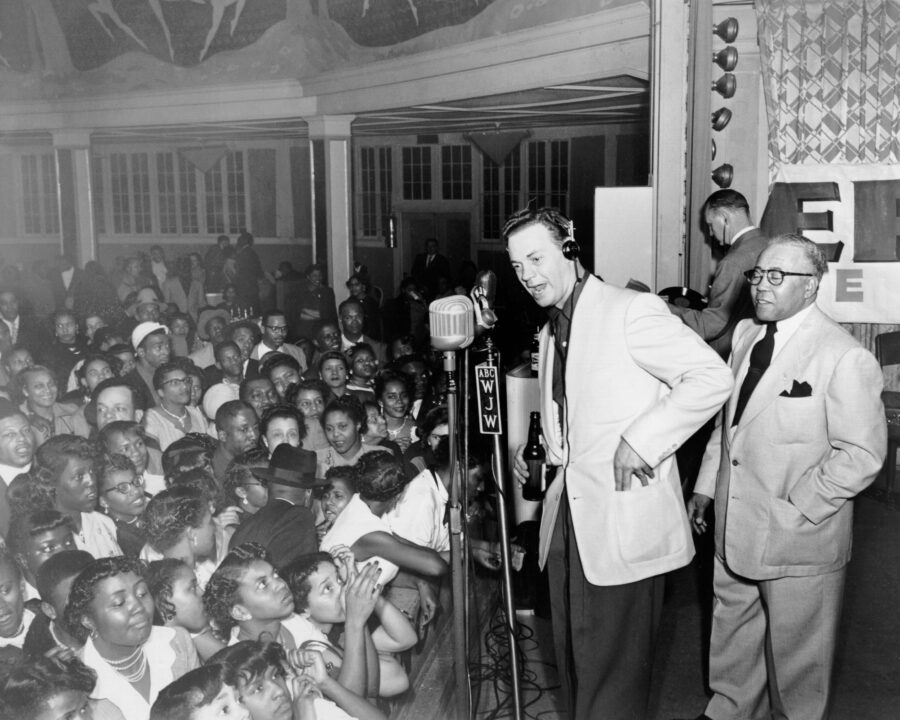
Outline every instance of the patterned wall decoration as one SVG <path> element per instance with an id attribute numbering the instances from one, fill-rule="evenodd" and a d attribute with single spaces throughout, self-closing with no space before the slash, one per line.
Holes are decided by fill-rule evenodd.
<path id="1" fill-rule="evenodd" d="M 164 60 L 183 66 L 196 65 L 215 53 L 242 48 L 255 42 L 270 27 L 285 18 L 285 0 L 53 0 L 53 6 L 64 34 L 74 68 L 88 70 L 101 66 L 122 53 L 142 50 Z"/>
<path id="2" fill-rule="evenodd" d="M 783 164 L 818 163 L 900 163 L 900 4 L 894 0 L 756 0 L 766 103 L 769 121 L 770 178 L 774 178 Z"/>
<path id="3" fill-rule="evenodd" d="M 485 10 L 495 0 L 328 0 L 329 17 L 342 25 L 353 40 L 363 46 L 381 46 L 392 45 L 442 27 L 461 24 Z M 546 0 L 532 0 L 532 4 L 546 4 Z"/>

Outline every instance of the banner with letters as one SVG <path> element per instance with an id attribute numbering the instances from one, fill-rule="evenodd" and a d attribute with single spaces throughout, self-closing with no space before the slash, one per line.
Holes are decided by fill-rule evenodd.
<path id="1" fill-rule="evenodd" d="M 800 233 L 821 245 L 830 257 L 840 257 L 829 264 L 829 271 L 823 279 L 818 296 L 818 306 L 836 321 L 846 323 L 900 323 L 900 165 L 890 164 L 826 165 L 783 165 L 772 187 L 760 227 L 770 236 L 782 233 Z"/>

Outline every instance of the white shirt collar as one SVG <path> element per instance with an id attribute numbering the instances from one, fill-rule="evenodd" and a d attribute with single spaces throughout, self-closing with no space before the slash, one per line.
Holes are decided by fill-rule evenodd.
<path id="1" fill-rule="evenodd" d="M 33 463 L 30 462 L 21 468 L 5 464 L 0 463 L 0 477 L 7 485 L 20 474 L 29 472 Z"/>

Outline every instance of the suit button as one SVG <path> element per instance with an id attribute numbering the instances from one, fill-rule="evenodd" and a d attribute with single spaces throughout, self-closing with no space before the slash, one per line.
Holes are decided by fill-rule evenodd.
<path id="1" fill-rule="evenodd" d="M 739 461 L 737 459 L 733 459 L 731 464 L 734 466 L 738 466 L 739 465 Z"/>

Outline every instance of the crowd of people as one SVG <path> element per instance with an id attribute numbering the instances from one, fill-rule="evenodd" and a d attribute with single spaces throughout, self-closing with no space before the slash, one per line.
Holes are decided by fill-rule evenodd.
<path id="1" fill-rule="evenodd" d="M 382 718 L 409 684 L 403 654 L 419 642 L 449 598 L 441 585 L 448 571 L 449 535 L 444 515 L 452 464 L 442 386 L 423 328 L 381 319 L 380 305 L 363 270 L 346 280 L 350 296 L 338 305 L 320 267 L 311 266 L 303 277 L 283 262 L 277 275 L 300 286 L 300 315 L 273 307 L 251 237 L 242 235 L 235 250 L 224 236 L 204 258 L 194 252 L 170 264 L 159 247 L 123 262 L 118 277 L 108 277 L 95 262 L 82 271 L 62 257 L 53 276 L 54 296 L 44 306 L 24 277 L 6 271 L 0 289 L 0 671 L 0 716 L 26 718 L 75 716 L 90 709 L 97 718 L 200 718 L 227 711 L 254 719 Z M 499 566 L 499 548 L 472 523 L 466 530 L 474 559 L 492 570 Z M 483 469 L 474 455 L 464 476 L 472 503 L 478 503 Z M 404 301 L 425 305 L 413 280 Z M 222 293 L 221 303 L 207 303 L 214 292 Z"/>

